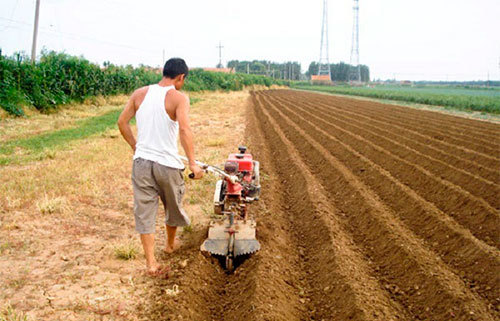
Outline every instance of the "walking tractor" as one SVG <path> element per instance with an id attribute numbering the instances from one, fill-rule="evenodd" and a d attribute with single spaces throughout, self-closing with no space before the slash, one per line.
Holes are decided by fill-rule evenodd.
<path id="1" fill-rule="evenodd" d="M 208 237 L 200 247 L 202 251 L 225 258 L 225 266 L 228 272 L 233 272 L 236 257 L 252 254 L 260 249 L 260 245 L 256 237 L 256 223 L 254 217 L 248 210 L 249 204 L 259 199 L 260 189 L 259 162 L 254 160 L 251 154 L 246 153 L 247 147 L 239 146 L 239 153 L 230 154 L 224 165 L 224 169 L 198 162 L 199 166 L 206 171 L 219 175 L 221 179 L 217 181 L 214 193 L 214 213 L 220 215 L 220 219 L 211 221 L 209 226 Z M 191 179 L 193 174 L 190 174 Z"/>

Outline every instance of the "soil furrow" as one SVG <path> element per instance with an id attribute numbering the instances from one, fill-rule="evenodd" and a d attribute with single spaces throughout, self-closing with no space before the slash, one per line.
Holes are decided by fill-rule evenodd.
<path id="1" fill-rule="evenodd" d="M 449 150 L 442 150 L 428 144 L 428 141 L 411 135 L 397 127 L 383 123 L 384 122 L 375 121 L 368 117 L 360 115 L 360 114 L 331 106 L 328 106 L 320 109 L 327 113 L 327 114 L 342 118 L 348 121 L 356 122 L 369 127 L 376 131 L 380 132 L 384 135 L 392 137 L 396 140 L 398 139 L 404 141 L 405 144 L 414 148 L 420 151 L 424 154 L 432 155 L 434 157 L 452 165 L 460 168 L 471 173 L 473 173 L 496 184 L 500 183 L 500 174 L 498 170 L 487 168 L 483 165 L 472 160 L 463 158 L 464 155 L 456 154 Z M 340 113 L 334 113 L 331 109 L 336 109 L 340 111 Z M 375 126 L 374 123 L 380 123 L 381 125 Z M 292 102 L 295 103 L 301 100 L 296 100 Z"/>
<path id="2" fill-rule="evenodd" d="M 304 269 L 307 273 L 307 283 L 308 287 L 304 290 L 306 306 L 309 312 L 308 319 L 321 320 L 339 319 L 344 320 L 398 320 L 407 318 L 401 307 L 391 301 L 386 292 L 381 289 L 377 281 L 370 274 L 370 270 L 361 256 L 353 246 L 353 242 L 339 226 L 338 222 L 330 217 L 335 211 L 315 178 L 300 161 L 294 148 L 288 142 L 274 122 L 261 107 L 259 103 L 255 100 L 256 112 L 267 116 L 260 116 L 260 124 L 268 143 L 274 151 L 272 160 L 282 182 L 283 192 L 287 197 L 286 209 L 294 223 L 296 236 L 301 239 L 304 263 Z M 289 180 L 292 175 L 294 180 Z M 302 198 L 297 196 L 303 194 Z"/>
<path id="3" fill-rule="evenodd" d="M 427 245 L 439 254 L 444 261 L 456 270 L 462 271 L 456 274 L 463 275 L 466 283 L 472 288 L 477 288 L 480 295 L 488 299 L 493 306 L 500 293 L 494 288 L 500 281 L 500 276 L 492 269 L 478 273 L 476 265 L 492 267 L 500 267 L 499 251 L 477 240 L 469 231 L 462 228 L 436 207 L 422 198 L 412 190 L 395 179 L 389 173 L 334 137 L 329 136 L 333 141 L 346 147 L 347 151 L 370 166 L 354 164 L 354 168 L 364 167 L 369 173 L 369 167 L 373 167 L 373 174 L 368 176 L 371 180 L 363 176 L 359 178 L 373 188 L 379 195 L 402 219 L 415 233 L 427 241 Z M 287 115 L 292 119 L 291 114 L 298 114 L 284 106 L 280 106 L 287 111 Z M 330 135 L 322 130 L 320 126 L 310 123 L 326 136 Z M 353 165 L 352 160 L 347 160 L 346 164 Z M 324 146 L 329 150 L 329 146 Z M 312 133 L 312 129 L 308 133 Z"/>
<path id="4" fill-rule="evenodd" d="M 347 119 L 341 115 L 327 114 L 323 114 L 321 119 L 336 123 L 340 122 L 342 129 L 348 129 L 350 133 L 354 133 L 373 142 L 390 152 L 412 163 L 416 163 L 427 171 L 433 172 L 434 175 L 452 183 L 462 187 L 469 193 L 479 198 L 488 202 L 488 206 L 492 206 L 495 212 L 496 207 L 500 209 L 500 200 L 497 195 L 500 195 L 500 186 L 464 171 L 442 162 L 400 143 L 395 140 L 383 135 L 369 129 L 369 125 L 365 124 L 358 126 L 358 122 L 354 119 Z M 292 106 L 310 106 L 306 103 L 300 102 Z M 310 108 L 300 107 L 305 113 L 309 113 Z M 272 97 L 277 101 L 284 102 L 285 100 Z M 319 111 L 321 109 L 315 108 Z"/>
<path id="5" fill-rule="evenodd" d="M 437 128 L 428 125 L 430 122 L 419 119 L 412 118 L 407 115 L 397 115 L 391 112 L 384 113 L 379 110 L 371 108 L 371 106 L 363 109 L 363 114 L 371 116 L 380 116 L 380 119 L 388 120 L 406 124 L 410 128 L 414 129 L 416 128 L 421 132 L 438 139 L 442 141 L 446 141 L 457 146 L 462 146 L 481 153 L 485 153 L 489 155 L 494 155 L 498 158 L 498 150 L 499 146 L 498 144 L 499 136 L 496 140 L 489 137 L 482 138 L 465 134 L 461 131 L 454 131 L 444 124 Z M 346 109 L 356 108 L 357 104 L 345 104 L 342 106 Z M 318 99 L 313 101 L 323 103 L 323 100 Z"/>
<path id="6" fill-rule="evenodd" d="M 425 142 L 436 146 L 443 150 L 451 150 L 452 154 L 458 154 L 468 159 L 479 163 L 493 170 L 499 167 L 500 161 L 496 156 L 487 154 L 470 149 L 464 146 L 461 146 L 441 140 L 439 136 L 434 137 L 425 133 L 423 130 L 406 125 L 405 120 L 395 121 L 389 121 L 384 116 L 374 112 L 367 115 L 365 114 L 363 109 L 358 106 L 352 105 L 351 109 L 356 111 L 356 115 L 366 117 L 370 119 L 370 121 L 380 123 L 384 126 L 391 125 L 398 128 L 403 131 L 405 136 L 415 137 Z M 349 110 L 344 103 L 343 105 L 327 104 L 323 104 L 328 108 L 332 108 L 339 109 L 344 112 Z"/>
<path id="7" fill-rule="evenodd" d="M 339 97 L 321 94 L 321 98 L 317 96 L 320 94 L 301 92 L 304 93 L 303 97 L 314 97 L 330 104 L 335 103 L 342 102 L 342 104 L 357 105 L 357 109 L 361 107 L 364 109 L 376 110 L 382 114 L 389 113 L 400 115 L 405 118 L 411 117 L 410 118 L 422 120 L 422 121 L 433 125 L 438 128 L 444 126 L 454 128 L 459 132 L 463 131 L 477 133 L 477 136 L 492 139 L 498 139 L 498 125 L 490 122 L 464 118 L 433 111 L 419 110 L 415 110 L 411 108 L 389 104 L 385 104 L 376 102 L 360 102 L 358 99 Z"/>
<path id="8" fill-rule="evenodd" d="M 444 212 L 450 215 L 459 222 L 470 229 L 474 235 L 489 244 L 498 247 L 499 243 L 498 236 L 500 231 L 499 216 L 498 211 L 483 200 L 471 195 L 460 187 L 436 177 L 418 165 L 404 160 L 394 155 L 387 150 L 380 147 L 376 144 L 338 126 L 331 122 L 327 122 L 303 109 L 301 111 L 310 115 L 314 124 L 308 126 L 313 130 L 320 128 L 328 128 L 328 139 L 334 138 L 349 145 L 352 149 L 358 151 L 372 161 L 380 165 L 387 170 L 397 179 L 410 187 L 434 204 Z M 348 128 L 348 123 L 343 125 Z M 301 116 L 294 116 L 301 118 L 305 121 Z M 300 109 L 296 104 L 295 108 Z"/>
<path id="9" fill-rule="evenodd" d="M 452 314 L 463 320 L 470 319 L 472 315 L 480 315 L 483 319 L 492 320 L 485 303 L 468 290 L 461 280 L 447 269 L 445 265 L 416 238 L 413 233 L 404 227 L 395 217 L 394 213 L 363 183 L 341 162 L 275 107 L 269 106 L 269 112 L 279 125 L 287 137 L 294 145 L 301 146 L 299 152 L 311 170 L 322 182 L 337 208 L 347 214 L 342 217 L 344 228 L 349 229 L 355 240 L 364 250 L 377 266 L 380 280 L 385 283 L 386 289 L 392 293 L 392 297 L 406 307 L 415 318 L 430 318 L 430 316 L 444 320 Z"/>
<path id="10" fill-rule="evenodd" d="M 252 313 L 247 317 L 235 317 L 234 320 L 303 320 L 307 312 L 301 301 L 301 291 L 304 287 L 304 272 L 301 267 L 302 263 L 298 246 L 298 241 L 294 234 L 294 227 L 287 212 L 282 210 L 283 206 L 287 201 L 282 192 L 282 187 L 271 163 L 273 158 L 260 124 L 255 116 L 253 103 L 249 101 L 247 112 L 247 122 L 246 133 L 250 140 L 248 146 L 254 156 L 261 164 L 261 177 L 262 191 L 261 198 L 253 209 L 256 214 L 257 222 L 257 237 L 261 245 L 261 250 L 255 255 L 259 260 L 259 277 L 255 279 L 255 293 L 256 301 L 251 306 Z M 244 287 L 241 291 L 247 291 Z"/>
<path id="11" fill-rule="evenodd" d="M 205 257 L 199 253 L 199 245 L 206 236 L 206 231 L 197 231 L 184 240 L 185 244 L 184 247 L 190 250 L 183 251 L 181 259 L 197 258 L 189 263 L 181 275 L 175 275 L 175 278 L 163 279 L 159 279 L 155 280 L 155 285 L 152 290 L 148 305 L 144 307 L 143 313 L 150 320 L 177 320 L 182 319 L 211 320 L 222 315 L 220 307 L 227 304 L 231 303 L 230 293 L 232 288 L 240 286 L 241 279 L 236 276 L 228 277 L 216 261 Z M 180 289 L 181 293 L 170 300 L 162 300 L 158 298 L 169 297 L 165 294 L 167 289 L 173 289 L 175 285 Z M 238 298 L 238 302 L 244 302 L 248 297 L 243 298 Z M 254 273 L 254 269 L 249 269 L 249 277 Z"/>
<path id="12" fill-rule="evenodd" d="M 389 116 L 381 114 L 376 111 L 372 111 L 358 110 L 358 113 L 367 116 L 373 120 L 377 120 L 387 124 L 392 124 L 405 130 L 408 132 L 421 137 L 433 144 L 437 146 L 446 146 L 450 148 L 469 155 L 479 160 L 482 160 L 481 163 L 486 163 L 495 168 L 500 160 L 495 150 L 488 149 L 487 151 L 479 151 L 472 149 L 467 143 L 459 143 L 454 139 L 445 140 L 445 137 L 428 131 L 417 125 L 411 125 L 408 119 L 403 118 L 399 119 L 393 119 Z M 355 106 L 345 106 L 329 105 L 344 108 L 350 107 L 355 108 Z"/>

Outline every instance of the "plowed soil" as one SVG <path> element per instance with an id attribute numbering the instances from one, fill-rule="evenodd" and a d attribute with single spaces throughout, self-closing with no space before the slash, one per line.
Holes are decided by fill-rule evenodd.
<path id="1" fill-rule="evenodd" d="M 159 281 L 144 315 L 158 319 L 188 320 L 498 320 L 500 316 L 500 219 L 500 125 L 437 113 L 366 101 L 290 90 L 253 91 L 248 107 L 247 144 L 254 157 L 261 161 L 263 175 L 262 200 L 250 210 L 257 214 L 258 236 L 263 248 L 240 265 L 234 275 L 225 275 L 216 259 L 203 257 L 197 250 L 207 231 L 200 231 L 192 237 L 184 255 L 195 260 L 174 280 Z M 174 283 L 182 285 L 183 292 L 173 299 L 157 300 L 163 290 Z"/>

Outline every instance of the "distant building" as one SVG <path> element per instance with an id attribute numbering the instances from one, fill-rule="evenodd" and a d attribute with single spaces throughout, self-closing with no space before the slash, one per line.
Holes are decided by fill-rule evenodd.
<path id="1" fill-rule="evenodd" d="M 314 84 L 331 84 L 332 82 L 329 75 L 311 75 L 311 83 Z"/>
<path id="2" fill-rule="evenodd" d="M 207 67 L 209 68 L 203 68 L 204 71 L 216 72 L 229 73 L 235 73 L 235 69 L 233 68 L 213 68 Z"/>

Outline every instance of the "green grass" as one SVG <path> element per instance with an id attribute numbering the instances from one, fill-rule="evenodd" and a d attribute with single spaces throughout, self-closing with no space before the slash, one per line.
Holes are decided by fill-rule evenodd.
<path id="1" fill-rule="evenodd" d="M 5 165 L 11 163 L 16 163 L 35 158 L 55 158 L 54 149 L 65 147 L 69 143 L 73 141 L 86 139 L 92 136 L 106 131 L 116 126 L 116 122 L 121 112 L 121 108 L 107 113 L 103 115 L 88 118 L 78 122 L 76 127 L 53 131 L 43 134 L 26 138 L 11 140 L 0 146 L 0 165 Z M 15 153 L 21 148 L 21 153 Z"/>
<path id="2" fill-rule="evenodd" d="M 202 99 L 197 97 L 191 97 L 190 100 L 190 105 L 193 105 L 201 101 L 202 101 Z"/>
<path id="3" fill-rule="evenodd" d="M 134 243 L 129 242 L 131 243 L 120 244 L 122 245 L 117 245 L 114 249 L 114 254 L 117 259 L 126 260 L 132 260 L 136 258 L 138 254 L 138 250 Z"/>
<path id="4" fill-rule="evenodd" d="M 0 245 L 0 255 L 2 255 L 4 251 L 5 251 L 12 247 L 10 243 L 9 242 L 5 242 L 1 244 Z"/>
<path id="5" fill-rule="evenodd" d="M 12 306 L 8 305 L 7 306 L 3 308 L 0 312 L 0 321 L 28 321 L 29 319 L 27 315 L 22 312 L 16 311 Z"/>
<path id="6" fill-rule="evenodd" d="M 419 86 L 415 87 L 388 85 L 380 85 L 372 87 L 353 87 L 344 85 L 338 86 L 317 86 L 302 84 L 297 84 L 292 86 L 292 88 L 340 94 L 358 96 L 422 104 L 441 106 L 449 109 L 453 109 L 465 111 L 474 111 L 485 112 L 495 114 L 500 114 L 500 88 L 466 88 L 450 86 Z"/>

